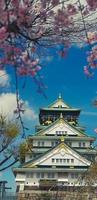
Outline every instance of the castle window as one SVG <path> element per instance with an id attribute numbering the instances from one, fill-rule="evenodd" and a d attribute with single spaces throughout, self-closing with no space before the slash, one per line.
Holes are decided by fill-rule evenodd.
<path id="1" fill-rule="evenodd" d="M 75 177 L 76 178 L 78 178 L 78 174 L 76 172 Z"/>
<path id="2" fill-rule="evenodd" d="M 73 172 L 71 175 L 71 178 L 74 178 L 75 176 Z"/>
<path id="3" fill-rule="evenodd" d="M 57 159 L 52 158 L 52 163 L 56 162 L 57 163 L 74 163 L 74 159 L 63 159 L 59 158 L 61 159 L 55 158 Z"/>
<path id="4" fill-rule="evenodd" d="M 71 178 L 78 178 L 78 173 L 72 173 L 71 176 Z"/>
<path id="5" fill-rule="evenodd" d="M 53 159 L 52 157 L 52 163 L 56 162 L 55 161 L 54 157 Z"/>
<path id="6" fill-rule="evenodd" d="M 48 178 L 54 178 L 55 174 L 54 176 L 54 173 L 49 172 L 48 174 Z"/>
<path id="7" fill-rule="evenodd" d="M 44 178 L 44 173 L 42 171 L 41 176 L 41 178 Z"/>
<path id="8" fill-rule="evenodd" d="M 38 141 L 38 146 L 40 146 L 40 141 Z"/>
<path id="9" fill-rule="evenodd" d="M 60 162 L 59 161 L 59 159 L 56 159 L 56 163 Z"/>
<path id="10" fill-rule="evenodd" d="M 56 131 L 56 134 L 58 134 L 58 131 Z"/>
<path id="11" fill-rule="evenodd" d="M 42 141 L 42 146 L 44 146 L 44 141 Z"/>
<path id="12" fill-rule="evenodd" d="M 30 160 L 33 156 L 31 153 L 29 156 Z"/>
<path id="13" fill-rule="evenodd" d="M 67 131 L 63 131 L 65 132 L 66 135 L 67 133 Z"/>
<path id="14" fill-rule="evenodd" d="M 61 131 L 56 131 L 56 134 L 59 135 L 61 134 Z"/>
<path id="15" fill-rule="evenodd" d="M 56 131 L 56 135 L 66 135 L 67 133 L 67 131 Z"/>
<path id="16" fill-rule="evenodd" d="M 83 142 L 83 147 L 85 147 L 85 142 Z"/>
<path id="17" fill-rule="evenodd" d="M 67 163 L 69 163 L 70 159 L 67 159 Z"/>
<path id="18" fill-rule="evenodd" d="M 40 178 L 41 176 L 40 172 L 39 171 L 36 175 L 37 178 Z"/>
<path id="19" fill-rule="evenodd" d="M 56 146 L 58 143 L 58 141 L 56 141 L 55 144 Z"/>
<path id="20" fill-rule="evenodd" d="M 60 163 L 62 163 L 63 159 L 60 159 Z"/>
<path id="21" fill-rule="evenodd" d="M 28 172 L 26 175 L 27 178 L 33 178 L 33 173 L 32 172 Z"/>
<path id="22" fill-rule="evenodd" d="M 52 148 L 53 147 L 55 146 L 55 142 L 53 140 L 51 143 Z"/>
<path id="23" fill-rule="evenodd" d="M 74 159 L 71 159 L 71 163 L 74 163 Z"/>
<path id="24" fill-rule="evenodd" d="M 71 146 L 72 146 L 72 142 L 68 142 L 68 145 Z"/>
<path id="25" fill-rule="evenodd" d="M 51 173 L 48 173 L 48 178 L 50 178 Z"/>
<path id="26" fill-rule="evenodd" d="M 56 177 L 55 176 L 54 172 L 53 174 L 52 172 L 52 178 Z"/>
<path id="27" fill-rule="evenodd" d="M 81 147 L 81 142 L 79 142 L 79 147 Z"/>

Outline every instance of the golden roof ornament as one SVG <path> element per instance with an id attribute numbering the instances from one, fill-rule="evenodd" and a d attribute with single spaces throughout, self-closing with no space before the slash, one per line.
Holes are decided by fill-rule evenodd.
<path id="1" fill-rule="evenodd" d="M 60 119 L 63 119 L 63 115 L 64 114 L 60 113 Z"/>
<path id="2" fill-rule="evenodd" d="M 60 138 L 61 142 L 64 142 L 65 139 L 64 136 L 61 136 Z"/>

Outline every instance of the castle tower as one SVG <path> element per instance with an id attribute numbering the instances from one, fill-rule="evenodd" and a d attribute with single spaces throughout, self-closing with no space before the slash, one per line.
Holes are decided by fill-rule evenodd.
<path id="1" fill-rule="evenodd" d="M 68 187 L 78 187 L 82 185 L 81 178 L 83 173 L 85 173 L 91 164 L 94 159 L 95 161 L 96 151 L 91 145 L 95 140 L 95 138 L 88 136 L 85 132 L 84 128 L 80 126 L 79 121 L 80 109 L 74 108 L 65 103 L 60 94 L 56 101 L 49 105 L 48 107 L 40 109 L 39 118 L 39 122 L 40 122 L 39 126 L 36 126 L 36 131 L 33 135 L 28 138 L 33 148 L 28 151 L 25 157 L 25 162 L 16 168 L 12 169 L 15 175 L 15 179 L 17 184 L 17 189 L 20 193 L 20 191 L 28 191 L 38 189 L 50 189 L 54 187 L 54 186 L 59 187 L 61 183 L 63 188 Z"/>
<path id="2" fill-rule="evenodd" d="M 69 122 L 73 121 L 76 126 L 77 122 L 80 112 L 80 109 L 73 108 L 67 104 L 66 104 L 62 98 L 61 94 L 60 93 L 58 99 L 47 107 L 46 108 L 42 108 L 40 109 L 39 120 L 41 125 L 47 125 L 52 122 L 53 122 L 59 118 L 60 114 L 61 113 L 62 113 L 64 120 L 68 121 Z"/>

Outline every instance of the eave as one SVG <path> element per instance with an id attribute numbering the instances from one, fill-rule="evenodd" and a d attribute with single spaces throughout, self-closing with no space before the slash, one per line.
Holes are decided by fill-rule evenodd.
<path id="1" fill-rule="evenodd" d="M 72 111 L 70 112 L 74 111 L 72 112 L 76 111 L 80 112 L 81 110 L 82 109 L 72 108 L 63 108 L 65 107 L 61 108 L 47 108 L 43 107 L 45 108 L 40 108 L 41 111 L 68 111 L 66 112 L 70 111 L 68 112 Z"/>
<path id="2" fill-rule="evenodd" d="M 78 137 L 80 136 L 64 136 L 64 139 L 68 141 L 72 141 L 70 140 L 75 141 L 83 140 L 86 141 L 95 141 L 96 139 L 97 138 L 86 136 L 81 137 L 83 136 Z M 31 140 L 36 139 L 36 140 L 40 139 L 43 140 L 41 139 L 48 140 L 56 140 L 54 139 L 60 140 L 61 136 L 57 136 L 53 135 L 54 136 L 50 135 L 52 136 L 44 135 L 32 135 L 34 136 L 29 136 L 29 139 L 33 139 Z"/>
<path id="3" fill-rule="evenodd" d="M 18 173 L 19 172 L 39 172 L 37 171 L 42 172 L 49 172 L 47 171 L 51 172 L 49 171 L 54 172 L 60 172 L 58 171 L 63 172 L 68 172 L 72 171 L 75 172 L 73 171 L 79 172 L 83 172 L 87 170 L 88 168 L 89 167 L 79 168 L 79 166 L 75 167 L 71 166 L 68 167 L 63 168 L 59 167 L 61 168 L 56 167 L 58 168 L 54 167 L 56 168 L 52 167 L 46 167 L 38 168 L 40 167 L 30 168 L 14 168 L 12 169 L 14 174 Z"/>

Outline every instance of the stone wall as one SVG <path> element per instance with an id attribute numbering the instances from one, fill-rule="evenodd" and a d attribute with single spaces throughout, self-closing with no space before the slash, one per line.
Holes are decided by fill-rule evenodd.
<path id="1" fill-rule="evenodd" d="M 18 199 L 16 200 L 97 200 L 97 194 L 93 193 L 85 193 L 81 192 L 83 193 L 77 192 L 71 192 L 55 191 L 51 192 L 39 191 L 28 191 L 30 192 L 19 193 L 18 195 Z"/>

